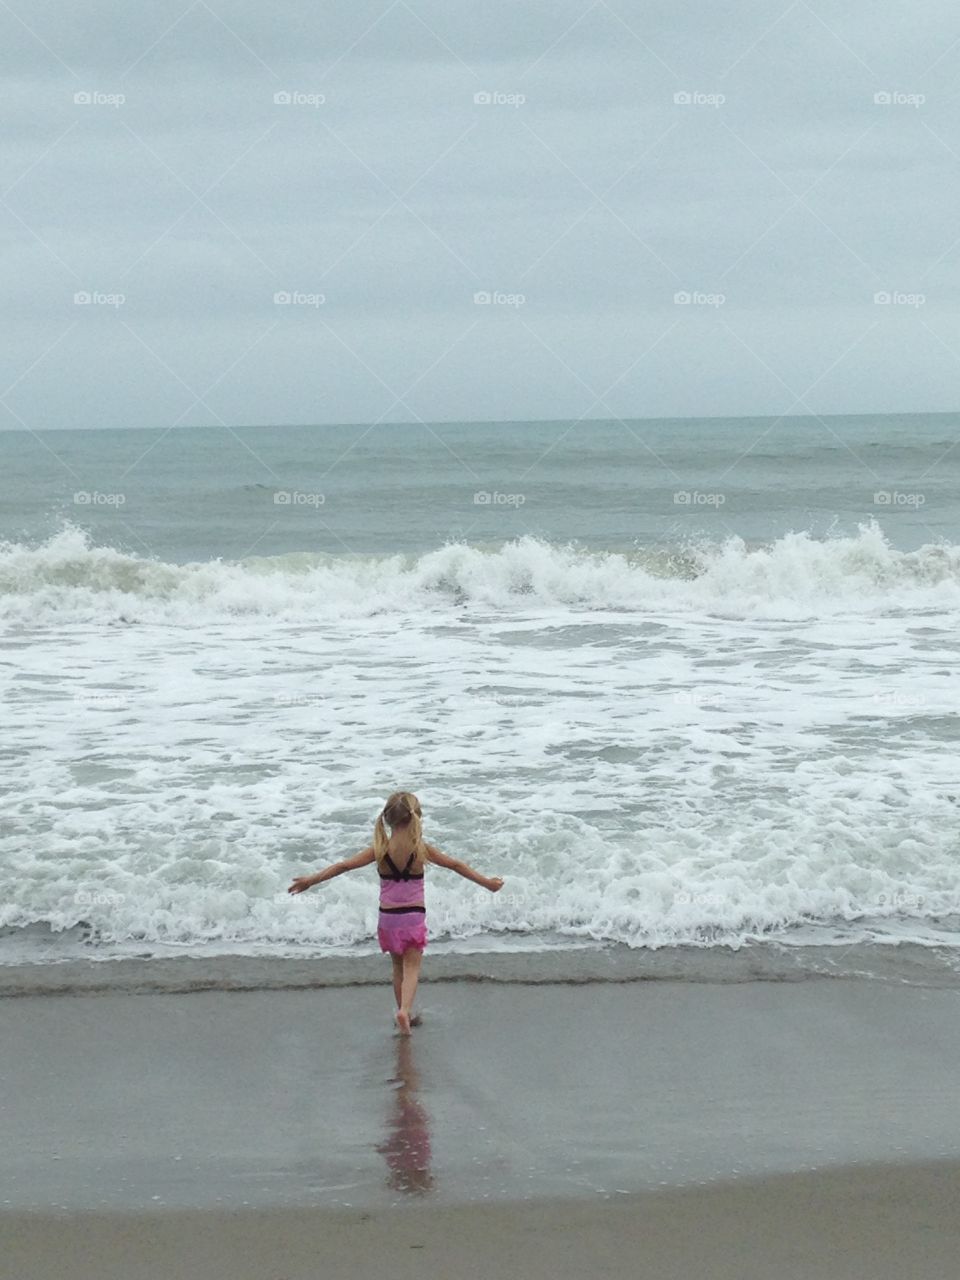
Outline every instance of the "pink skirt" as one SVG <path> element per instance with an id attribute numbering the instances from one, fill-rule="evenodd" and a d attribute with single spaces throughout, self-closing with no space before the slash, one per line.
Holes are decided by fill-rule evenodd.
<path id="1" fill-rule="evenodd" d="M 408 949 L 424 950 L 427 944 L 427 931 L 424 914 L 418 913 L 397 913 L 379 912 L 378 938 L 382 951 L 401 955 Z"/>

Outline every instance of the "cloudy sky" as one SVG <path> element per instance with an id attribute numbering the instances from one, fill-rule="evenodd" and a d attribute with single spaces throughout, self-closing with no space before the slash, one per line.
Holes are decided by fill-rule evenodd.
<path id="1" fill-rule="evenodd" d="M 958 406 L 960 241 L 960 10 L 943 0 L 912 7 L 886 0 L 704 3 L 561 0 L 535 4 L 449 0 L 88 2 L 1 0 L 3 341 L 0 345 L 0 428 L 601 418 L 955 410 Z"/>

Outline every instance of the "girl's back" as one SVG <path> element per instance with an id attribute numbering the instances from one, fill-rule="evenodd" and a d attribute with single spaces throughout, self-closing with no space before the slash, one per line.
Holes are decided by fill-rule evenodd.
<path id="1" fill-rule="evenodd" d="M 400 908 L 424 905 L 424 870 L 426 863 L 423 850 L 410 849 L 408 841 L 403 851 L 391 850 L 389 844 L 382 860 L 377 866 L 380 879 L 380 907 Z"/>

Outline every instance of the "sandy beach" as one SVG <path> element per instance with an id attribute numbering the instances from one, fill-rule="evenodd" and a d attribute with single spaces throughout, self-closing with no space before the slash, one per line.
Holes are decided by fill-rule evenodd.
<path id="1" fill-rule="evenodd" d="M 386 987 L 168 995 L 28 996 L 3 1001 L 0 1230 L 10 1274 L 22 1280 L 40 1276 L 270 1278 L 330 1275 L 583 1275 L 814 1277 L 947 1276 L 958 1245 L 960 1033 L 957 992 L 837 979 L 802 982 L 718 984 L 651 982 L 532 986 L 448 982 L 422 986 L 423 1024 L 409 1041 L 393 1035 Z"/>
<path id="2" fill-rule="evenodd" d="M 521 1277 L 531 1280 L 586 1276 L 648 1277 L 653 1280 L 856 1280 L 942 1280 L 955 1274 L 960 1234 L 956 1220 L 960 1167 L 946 1165 L 843 1169 L 773 1177 L 764 1181 L 654 1192 L 599 1202 L 551 1200 L 509 1204 L 361 1211 L 291 1210 L 71 1216 L 13 1215 L 4 1223 L 4 1252 L 11 1275 L 30 1280 L 69 1274 L 79 1280 L 124 1276 L 132 1280 L 309 1280 L 319 1275 L 356 1278 L 387 1274 L 401 1280 Z"/>

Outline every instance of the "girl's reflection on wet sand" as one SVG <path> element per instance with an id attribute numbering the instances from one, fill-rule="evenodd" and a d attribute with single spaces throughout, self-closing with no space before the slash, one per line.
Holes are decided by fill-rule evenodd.
<path id="1" fill-rule="evenodd" d="M 405 1035 L 396 1038 L 396 1070 L 391 1082 L 396 1086 L 387 1119 L 388 1129 L 386 1139 L 375 1148 L 384 1158 L 389 1170 L 387 1184 L 392 1189 L 412 1194 L 423 1194 L 433 1189 L 434 1179 L 431 1169 L 431 1150 L 428 1112 L 418 1096 L 419 1078 L 414 1062 L 413 1040 Z"/>

